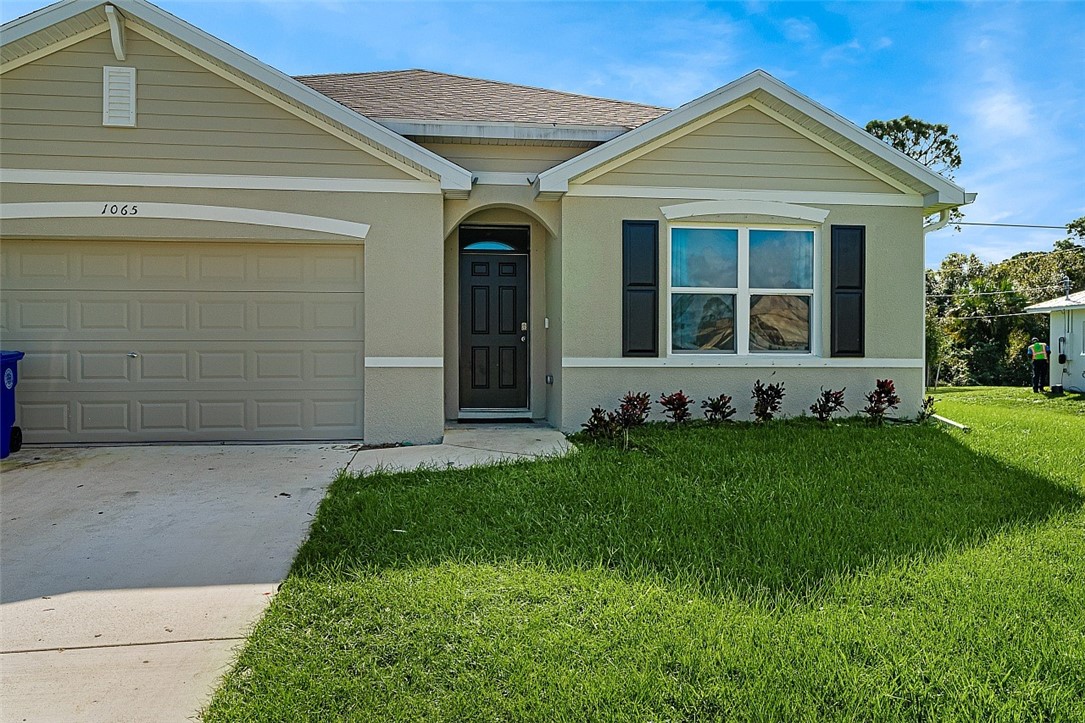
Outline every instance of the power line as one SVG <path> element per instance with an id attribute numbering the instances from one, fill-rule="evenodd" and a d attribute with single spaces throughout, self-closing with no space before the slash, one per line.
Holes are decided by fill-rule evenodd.
<path id="1" fill-rule="evenodd" d="M 958 226 L 977 226 L 992 227 L 1015 228 L 1050 229 L 1063 230 L 1067 229 L 1065 225 L 1054 226 L 1048 225 L 1015 224 L 999 223 L 975 222 L 957 222 L 955 223 L 951 221 L 950 224 Z"/>
<path id="2" fill-rule="evenodd" d="M 1020 289 L 1008 291 L 978 292 L 960 292 L 948 294 L 927 294 L 927 298 L 949 298 L 961 296 L 981 296 L 1011 294 L 1021 294 L 1039 291 L 1048 291 L 1061 288 L 1061 284 L 1057 284 L 1048 286 L 1026 289 Z"/>
<path id="3" fill-rule="evenodd" d="M 987 319 L 1022 316 L 1031 316 L 1037 314 L 1047 313 L 1045 312 L 1021 312 L 1017 313 L 1010 313 L 990 315 L 970 316 L 959 317 L 953 316 L 947 316 L 943 318 L 943 321 L 949 321 Z"/>

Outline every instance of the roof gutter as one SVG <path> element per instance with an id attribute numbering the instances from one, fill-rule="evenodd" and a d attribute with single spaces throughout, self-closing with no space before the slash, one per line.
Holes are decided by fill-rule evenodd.
<path id="1" fill-rule="evenodd" d="M 939 212 L 939 218 L 935 221 L 923 226 L 923 231 L 924 235 L 937 231 L 943 228 L 948 224 L 950 215 L 950 209 L 945 209 Z"/>

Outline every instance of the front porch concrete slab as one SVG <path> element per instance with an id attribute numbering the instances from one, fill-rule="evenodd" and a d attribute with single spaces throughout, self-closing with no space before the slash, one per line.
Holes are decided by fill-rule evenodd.
<path id="1" fill-rule="evenodd" d="M 390 471 L 407 471 L 423 466 L 437 468 L 451 467 L 458 468 L 518 460 L 535 459 L 566 454 L 574 449 L 561 432 L 543 424 L 456 424 L 446 427 L 442 444 L 367 450 L 360 451 L 351 462 L 348 471 L 357 474 L 368 473 L 378 469 Z"/>

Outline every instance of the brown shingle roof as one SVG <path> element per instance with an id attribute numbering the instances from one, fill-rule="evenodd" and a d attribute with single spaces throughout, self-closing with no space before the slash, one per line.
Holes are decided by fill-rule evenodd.
<path id="1" fill-rule="evenodd" d="M 396 71 L 298 76 L 297 80 L 340 103 L 371 118 L 424 121 L 512 122 L 570 125 L 637 127 L 667 112 L 665 108 L 587 96 L 564 92 L 423 70 Z"/>

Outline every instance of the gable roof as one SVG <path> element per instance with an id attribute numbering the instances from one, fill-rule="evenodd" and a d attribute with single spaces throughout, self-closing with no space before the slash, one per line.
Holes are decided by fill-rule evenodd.
<path id="1" fill-rule="evenodd" d="M 612 126 L 622 129 L 635 128 L 668 112 L 666 108 L 589 96 L 541 88 L 417 69 L 407 70 L 296 76 L 298 81 L 358 112 L 376 120 L 445 121 L 600 126 Z"/>
<path id="2" fill-rule="evenodd" d="M 756 70 L 739 79 L 646 123 L 627 133 L 541 173 L 536 180 L 536 191 L 542 197 L 552 197 L 565 193 L 571 180 L 667 135 L 679 131 L 685 126 L 711 113 L 744 99 L 754 100 L 789 118 L 810 133 L 820 137 L 842 151 L 893 178 L 924 196 L 924 207 L 929 213 L 970 203 L 975 196 L 922 164 L 871 135 L 848 120 L 803 95 L 761 70 Z"/>
<path id="3" fill-rule="evenodd" d="M 1085 289 L 1054 299 L 1042 302 L 1026 307 L 1026 311 L 1038 313 L 1043 313 L 1054 311 L 1073 309 L 1085 309 Z"/>
<path id="4" fill-rule="evenodd" d="M 452 162 L 414 143 L 395 132 L 354 111 L 144 0 L 63 0 L 12 21 L 0 27 L 0 55 L 5 69 L 19 65 L 21 58 L 38 58 L 52 46 L 62 47 L 65 40 L 108 29 L 104 6 L 111 5 L 120 11 L 129 26 L 153 40 L 166 43 L 218 73 L 228 75 L 242 86 L 286 104 L 288 110 L 319 125 L 330 127 L 424 174 L 436 178 L 447 195 L 466 197 L 471 187 L 471 173 Z"/>

